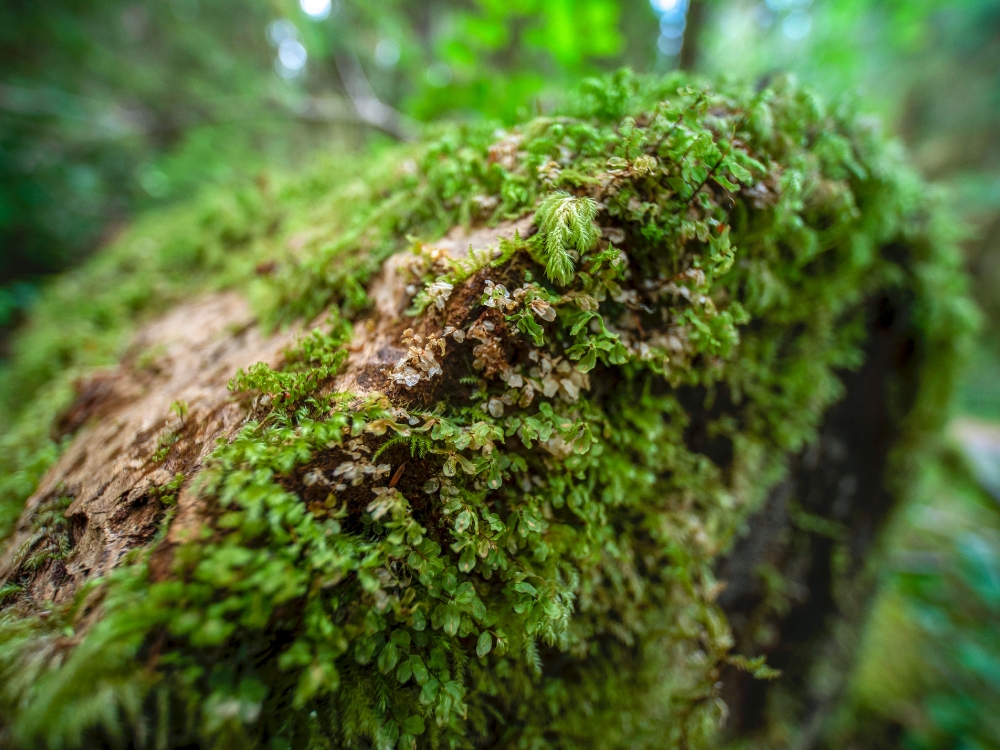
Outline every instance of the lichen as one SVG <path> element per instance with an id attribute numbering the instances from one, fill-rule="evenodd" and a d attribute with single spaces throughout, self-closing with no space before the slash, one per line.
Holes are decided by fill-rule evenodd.
<path id="1" fill-rule="evenodd" d="M 260 364 L 232 379 L 253 417 L 233 440 L 218 447 L 194 481 L 206 507 L 204 530 L 172 551 L 169 574 L 150 581 L 147 551 L 100 584 L 102 600 L 74 610 L 96 619 L 64 660 L 50 646 L 54 626 L 34 620 L 29 634 L 14 605 L 0 624 L 0 668 L 5 680 L 31 660 L 33 681 L 10 683 L 1 696 L 10 740 L 25 746 L 78 744 L 86 737 L 126 737 L 137 744 L 298 747 L 692 747 L 709 745 L 725 715 L 718 682 L 724 664 L 773 678 L 763 660 L 734 655 L 713 566 L 842 391 L 838 373 L 861 364 L 868 301 L 899 289 L 911 296 L 924 378 L 918 404 L 905 414 L 899 474 L 938 418 L 967 318 L 955 254 L 935 234 L 921 186 L 863 120 L 821 104 L 807 91 L 781 79 L 761 91 L 705 88 L 678 77 L 645 80 L 624 73 L 587 84 L 561 116 L 536 119 L 507 134 L 480 125 L 451 128 L 421 148 L 414 164 L 368 198 L 354 223 L 333 241 L 284 258 L 265 296 L 273 319 L 326 312 L 328 318 L 276 370 Z M 365 286 L 386 257 L 409 244 L 411 318 L 401 335 L 406 354 L 386 371 L 386 392 L 340 393 L 332 387 L 345 362 L 350 326 L 367 305 Z M 435 239 L 455 223 L 486 224 L 529 216 L 535 231 L 456 262 L 433 251 Z M 710 438 L 710 447 L 691 438 L 695 425 Z"/>

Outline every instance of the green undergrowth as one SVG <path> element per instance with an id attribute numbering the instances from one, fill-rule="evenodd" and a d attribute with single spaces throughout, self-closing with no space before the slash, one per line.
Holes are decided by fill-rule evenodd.
<path id="1" fill-rule="evenodd" d="M 278 372 L 261 365 L 233 375 L 232 390 L 245 394 L 252 419 L 231 442 L 219 445 L 193 483 L 207 507 L 204 526 L 172 551 L 171 573 L 152 582 L 145 550 L 62 612 L 25 617 L 14 594 L 0 627 L 1 721 L 14 745 L 60 747 L 103 742 L 146 746 L 456 748 L 705 747 L 726 715 L 718 680 L 726 663 L 774 678 L 764 661 L 735 656 L 713 569 L 745 519 L 784 474 L 787 458 L 814 438 L 825 409 L 844 394 L 838 372 L 860 367 L 873 304 L 886 296 L 908 300 L 920 372 L 920 394 L 894 416 L 900 437 L 893 465 L 897 491 L 944 414 L 958 352 L 971 320 L 956 256 L 938 227 L 927 192 L 867 120 L 826 105 L 788 80 L 762 90 L 701 87 L 678 76 L 644 80 L 624 73 L 585 85 L 556 116 L 537 119 L 507 132 L 480 125 L 447 130 L 345 193 L 307 193 L 313 212 L 257 292 L 271 320 L 323 316 Z M 351 323 L 366 306 L 365 284 L 386 257 L 408 244 L 413 319 L 383 392 L 333 393 L 324 387 L 343 364 Z M 532 213 L 537 231 L 452 262 L 427 244 L 455 223 L 493 223 Z M 350 223 L 328 227 L 328 202 L 351 207 Z"/>
<path id="2" fill-rule="evenodd" d="M 840 743 L 872 745 L 902 735 L 907 747 L 923 750 L 952 747 L 1000 748 L 1000 716 L 989 708 L 1000 704 L 1000 517 L 998 502 L 980 487 L 956 448 L 924 467 L 910 501 L 895 520 L 890 531 L 892 553 L 882 573 L 883 582 L 862 649 L 850 701 L 842 710 Z"/>

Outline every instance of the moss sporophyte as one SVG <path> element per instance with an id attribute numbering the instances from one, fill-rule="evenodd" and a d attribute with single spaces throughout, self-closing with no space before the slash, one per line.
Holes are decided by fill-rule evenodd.
<path id="1" fill-rule="evenodd" d="M 718 685 L 726 664 L 773 677 L 763 660 L 735 656 L 715 568 L 747 517 L 782 477 L 788 458 L 813 440 L 825 412 L 844 392 L 839 374 L 861 366 L 870 301 L 890 290 L 910 298 L 922 374 L 920 393 L 900 416 L 897 479 L 939 422 L 958 345 L 969 325 L 955 253 L 936 234 L 922 186 L 865 120 L 824 106 L 810 92 L 782 79 L 761 90 L 705 87 L 678 77 L 646 79 L 623 73 L 586 84 L 559 116 L 539 118 L 504 132 L 477 125 L 452 127 L 404 156 L 404 166 L 369 177 L 379 185 L 288 199 L 353 206 L 334 238 L 287 257 L 266 281 L 266 318 L 321 320 L 275 368 L 260 364 L 236 374 L 229 387 L 245 402 L 249 419 L 233 440 L 219 444 L 200 471 L 161 491 L 172 500 L 186 481 L 205 505 L 200 532 L 170 549 L 170 570 L 150 576 L 151 542 L 57 613 L 27 615 L 17 607 L 19 566 L 3 590 L 0 653 L 4 731 L 14 744 L 70 747 L 96 737 L 158 747 L 190 741 L 217 747 L 694 747 L 711 745 L 727 713 Z M 391 334 L 391 356 L 362 379 L 350 376 L 351 362 L 374 327 Z M 391 275 L 407 312 L 397 321 L 371 320 L 369 292 Z M 494 237 L 460 254 L 442 248 L 443 232 L 462 224 Z M 695 425 L 712 447 L 691 439 Z"/>

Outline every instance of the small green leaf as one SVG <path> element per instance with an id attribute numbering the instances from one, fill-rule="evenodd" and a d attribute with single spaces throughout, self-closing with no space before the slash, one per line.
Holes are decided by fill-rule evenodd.
<path id="1" fill-rule="evenodd" d="M 492 461 L 490 465 L 489 476 L 488 474 L 487 485 L 490 489 L 499 489 L 502 485 L 502 476 L 500 467 L 498 461 Z"/>
<path id="2" fill-rule="evenodd" d="M 380 733 L 390 747 L 394 745 L 400 734 L 399 727 L 396 721 L 390 719 L 381 728 Z"/>
<path id="3" fill-rule="evenodd" d="M 472 613 L 474 618 L 479 621 L 483 621 L 487 615 L 487 611 L 485 605 L 477 596 L 472 603 Z"/>
<path id="4" fill-rule="evenodd" d="M 585 373 L 590 371 L 595 367 L 597 359 L 597 354 L 596 349 L 590 349 L 579 361 L 576 366 L 579 371 Z"/>
<path id="5" fill-rule="evenodd" d="M 745 168 L 732 159 L 726 159 L 725 166 L 738 181 L 743 182 L 751 182 L 753 178 L 749 170 Z"/>
<path id="6" fill-rule="evenodd" d="M 425 685 L 430 679 L 428 670 L 422 658 L 418 655 L 412 655 L 409 660 L 415 681 L 420 685 Z"/>
<path id="7" fill-rule="evenodd" d="M 445 610 L 443 625 L 443 629 L 448 635 L 453 636 L 457 634 L 461 621 L 461 614 L 458 608 L 454 605 L 448 605 Z"/>
<path id="8" fill-rule="evenodd" d="M 456 680 L 450 680 L 443 686 L 446 693 L 450 695 L 456 703 L 462 701 L 464 694 L 464 688 L 461 683 Z"/>
<path id="9" fill-rule="evenodd" d="M 571 336 L 575 336 L 584 329 L 584 328 L 591 319 L 597 316 L 593 311 L 584 311 L 579 316 L 570 331 Z"/>
<path id="10" fill-rule="evenodd" d="M 424 684 L 419 697 L 420 703 L 426 705 L 433 703 L 436 698 L 440 688 L 439 680 L 433 679 Z"/>
<path id="11" fill-rule="evenodd" d="M 414 631 L 421 632 L 426 628 L 426 619 L 422 609 L 417 609 L 413 612 L 412 619 L 412 626 Z"/>
<path id="12" fill-rule="evenodd" d="M 411 660 L 407 660 L 400 663 L 396 673 L 396 678 L 400 684 L 404 684 L 409 680 L 413 673 L 412 662 Z"/>
<path id="13" fill-rule="evenodd" d="M 616 339 L 610 353 L 609 358 L 610 364 L 619 365 L 624 364 L 627 360 L 628 353 L 621 341 Z"/>
<path id="14" fill-rule="evenodd" d="M 460 558 L 458 567 L 461 572 L 466 573 L 470 572 L 475 565 L 475 549 L 470 545 L 465 548 L 462 553 Z"/>
<path id="15" fill-rule="evenodd" d="M 410 715 L 403 723 L 402 728 L 404 732 L 413 735 L 419 735 L 424 733 L 425 729 L 425 725 L 423 717 L 419 715 Z"/>
<path id="16" fill-rule="evenodd" d="M 378 659 L 378 667 L 381 673 L 386 674 L 395 667 L 399 657 L 399 653 L 396 644 L 391 641 L 381 650 Z"/>
<path id="17" fill-rule="evenodd" d="M 492 637 L 488 631 L 483 631 L 480 635 L 477 644 L 476 654 L 481 658 L 486 656 L 491 651 L 493 643 L 492 641 Z"/>

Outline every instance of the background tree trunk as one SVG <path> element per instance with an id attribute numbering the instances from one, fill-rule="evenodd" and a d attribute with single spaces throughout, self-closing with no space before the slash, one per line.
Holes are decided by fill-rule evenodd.
<path id="1" fill-rule="evenodd" d="M 900 434 L 899 416 L 912 408 L 920 379 L 915 355 L 916 337 L 906 299 L 882 297 L 870 303 L 866 362 L 858 372 L 842 373 L 847 395 L 827 413 L 817 441 L 792 459 L 790 475 L 771 492 L 764 507 L 749 519 L 746 530 L 718 571 L 727 585 L 719 599 L 735 632 L 738 650 L 748 655 L 767 653 L 769 664 L 783 672 L 777 681 L 761 681 L 731 667 L 725 677 L 724 698 L 731 712 L 726 730 L 733 738 L 764 735 L 777 724 L 798 727 L 792 746 L 798 750 L 822 746 L 827 725 L 847 686 L 875 582 L 879 535 L 897 502 L 886 483 L 892 450 Z"/>

